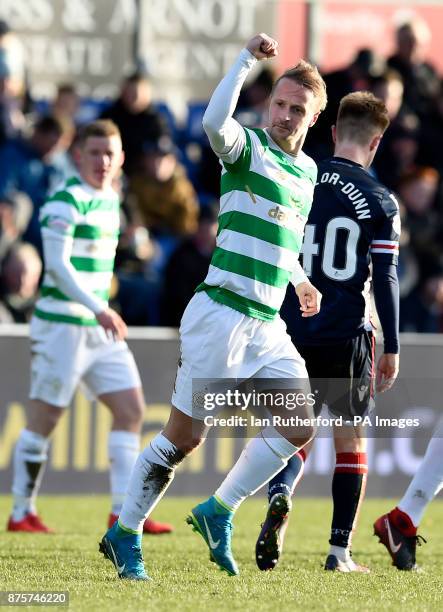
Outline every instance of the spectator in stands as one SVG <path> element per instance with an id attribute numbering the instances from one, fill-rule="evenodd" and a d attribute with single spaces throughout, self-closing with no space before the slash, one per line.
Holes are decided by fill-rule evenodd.
<path id="1" fill-rule="evenodd" d="M 21 89 L 24 87 L 25 77 L 25 58 L 23 46 L 18 36 L 13 31 L 6 20 L 0 19 L 0 47 L 5 53 L 15 81 L 17 81 L 17 89 Z"/>
<path id="2" fill-rule="evenodd" d="M 405 331 L 430 332 L 439 332 L 439 319 L 443 304 L 443 254 L 441 246 L 443 239 L 443 229 L 441 216 L 435 206 L 439 183 L 439 173 L 432 167 L 417 167 L 404 175 L 399 181 L 398 192 L 407 213 L 403 222 L 404 230 L 410 235 L 410 247 L 416 259 L 418 267 L 417 285 L 401 301 L 401 329 Z"/>
<path id="3" fill-rule="evenodd" d="M 141 153 L 146 142 L 156 142 L 161 135 L 168 133 L 168 127 L 165 119 L 155 108 L 152 103 L 152 94 L 150 81 L 146 75 L 136 72 L 125 79 L 122 85 L 120 96 L 111 106 L 102 113 L 102 118 L 107 118 L 113 120 L 119 128 L 122 136 L 123 148 L 125 155 L 125 162 L 123 167 L 126 174 L 130 174 L 134 171 L 136 161 Z"/>
<path id="4" fill-rule="evenodd" d="M 431 37 L 430 30 L 425 20 L 419 16 L 416 16 L 399 26 L 396 32 L 396 51 L 388 60 L 388 65 L 401 75 L 404 85 L 404 99 L 406 103 L 420 118 L 424 118 L 433 106 L 433 101 L 439 90 L 439 80 L 436 70 L 430 63 L 425 61 Z"/>
<path id="5" fill-rule="evenodd" d="M 62 145 L 64 134 L 64 127 L 61 121 L 52 116 L 47 116 L 38 120 L 33 129 L 30 137 L 26 139 L 22 138 L 7 141 L 0 149 L 0 198 L 14 190 L 21 191 L 27 194 L 33 203 L 33 211 L 29 225 L 24 234 L 24 240 L 30 242 L 40 250 L 41 241 L 38 220 L 39 209 L 60 181 L 60 172 L 52 165 L 52 160 L 55 153 Z"/>
<path id="6" fill-rule="evenodd" d="M 399 244 L 399 256 L 397 270 L 398 275 L 400 300 L 404 302 L 416 287 L 419 281 L 419 266 L 417 258 L 411 245 L 410 231 L 406 219 L 407 213 L 403 203 L 399 200 L 399 206 L 401 222 L 401 232 Z"/>
<path id="7" fill-rule="evenodd" d="M 63 136 L 56 150 L 51 156 L 51 164 L 54 168 L 54 172 L 58 182 L 54 190 L 61 188 L 68 179 L 79 174 L 75 158 L 75 152 L 79 131 L 72 117 L 65 116 L 61 113 L 58 118 L 63 127 Z"/>
<path id="8" fill-rule="evenodd" d="M 42 270 L 42 263 L 37 251 L 31 244 L 23 243 L 13 245 L 1 264 L 0 283 L 0 323 L 24 323 L 30 320 L 36 299 L 39 282 Z"/>
<path id="9" fill-rule="evenodd" d="M 245 84 L 241 91 L 235 114 L 235 118 L 243 125 L 247 127 L 261 127 L 266 124 L 269 98 L 272 91 L 275 78 L 275 73 L 273 69 L 268 66 L 264 66 L 254 78 Z"/>
<path id="10" fill-rule="evenodd" d="M 219 157 L 218 159 L 207 142 L 202 146 L 201 153 L 201 159 L 197 175 L 197 188 L 199 192 L 200 202 L 209 202 L 220 195 L 220 173 L 221 171 Z"/>
<path id="11" fill-rule="evenodd" d="M 415 251 L 420 258 L 428 260 L 429 265 L 432 261 L 439 265 L 443 262 L 443 255 L 439 236 L 441 231 L 441 223 L 440 215 L 435 206 L 439 182 L 439 174 L 433 167 L 416 167 L 401 177 L 398 187 L 398 193 L 406 211 L 405 225 L 408 229 L 411 237 L 411 242 Z"/>
<path id="12" fill-rule="evenodd" d="M 398 189 L 400 179 L 404 175 L 414 169 L 417 160 L 417 156 L 419 148 L 419 134 L 418 127 L 398 124 L 391 127 L 388 137 L 382 148 L 379 159 L 374 160 L 374 166 L 378 179 L 389 188 L 395 191 Z"/>
<path id="13" fill-rule="evenodd" d="M 196 231 L 199 207 L 196 193 L 192 184 L 188 178 L 185 169 L 179 162 L 174 144 L 168 136 L 163 136 L 154 142 L 146 141 L 137 170 L 130 178 L 128 203 L 130 207 L 131 219 L 135 225 L 144 225 L 156 235 L 171 234 L 178 236 L 184 236 L 192 234 Z"/>
<path id="14" fill-rule="evenodd" d="M 160 245 L 145 227 L 132 225 L 127 225 L 123 221 L 115 263 L 115 270 L 111 300 L 112 305 L 121 315 L 127 324 L 141 326 L 159 324 L 159 301 L 163 255 Z"/>
<path id="15" fill-rule="evenodd" d="M 25 88 L 25 78 L 23 52 L 19 39 L 12 33 L 8 24 L 4 21 L 0 19 L 0 145 L 7 139 L 17 136 L 25 127 L 25 119 L 22 109 L 22 105 Z"/>
<path id="16" fill-rule="evenodd" d="M 399 73 L 391 69 L 387 69 L 381 74 L 376 76 L 370 80 L 370 90 L 375 96 L 383 101 L 387 109 L 390 121 L 391 122 L 396 121 L 400 114 L 403 106 L 403 98 L 404 88 L 402 79 Z"/>
<path id="17" fill-rule="evenodd" d="M 382 73 L 385 67 L 384 60 L 371 49 L 363 48 L 358 51 L 350 64 L 343 68 L 323 75 L 328 93 L 328 103 L 326 109 L 321 114 L 314 128 L 308 132 L 304 150 L 318 161 L 333 155 L 333 143 L 331 137 L 331 127 L 335 122 L 340 101 L 342 97 L 354 91 L 370 89 L 371 79 Z"/>
<path id="18" fill-rule="evenodd" d="M 65 83 L 57 86 L 57 93 L 52 105 L 52 114 L 56 117 L 62 120 L 67 121 L 74 126 L 77 122 L 77 116 L 80 106 L 80 98 L 77 92 L 75 85 L 71 83 Z"/>
<path id="19" fill-rule="evenodd" d="M 26 194 L 19 192 L 12 192 L 7 195 L 0 198 L 0 266 L 3 259 L 13 244 L 17 242 L 27 226 L 32 213 L 32 203 Z"/>
<path id="20" fill-rule="evenodd" d="M 197 286 L 203 281 L 206 276 L 216 242 L 218 206 L 210 204 L 201 209 L 197 231 L 194 236 L 182 243 L 172 255 L 166 267 L 164 279 L 164 287 L 161 304 L 161 324 L 178 327 L 183 313 Z"/>
<path id="21" fill-rule="evenodd" d="M 420 142 L 420 152 L 419 159 L 421 164 L 426 165 L 433 165 L 441 172 L 443 172 L 443 157 L 442 153 L 443 131 L 443 79 L 440 83 L 438 94 L 435 99 L 433 110 L 427 114 L 422 121 L 421 137 Z"/>
<path id="22" fill-rule="evenodd" d="M 387 69 L 381 74 L 372 79 L 370 88 L 373 94 L 384 102 L 388 110 L 390 120 L 390 124 L 387 129 L 380 144 L 377 155 L 373 163 L 373 170 L 381 181 L 392 189 L 396 189 L 400 177 L 415 164 L 418 153 L 419 130 L 420 122 L 416 114 L 411 111 L 403 101 L 403 82 L 399 73 L 391 69 Z"/>

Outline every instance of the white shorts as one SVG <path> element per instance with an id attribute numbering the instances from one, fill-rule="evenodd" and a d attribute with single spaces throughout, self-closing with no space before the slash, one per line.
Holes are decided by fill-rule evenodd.
<path id="1" fill-rule="evenodd" d="M 33 317 L 31 323 L 31 379 L 30 398 L 40 400 L 59 407 L 66 407 L 70 404 L 77 386 L 80 382 L 84 383 L 89 391 L 96 397 L 103 394 L 141 386 L 140 376 L 133 356 L 125 342 L 111 340 L 101 326 L 84 326 L 48 321 Z"/>
<path id="2" fill-rule="evenodd" d="M 193 379 L 235 379 L 246 380 L 255 378 L 288 380 L 301 379 L 307 381 L 308 375 L 303 358 L 299 354 L 286 331 L 286 325 L 279 316 L 269 322 L 250 317 L 213 300 L 204 292 L 198 292 L 190 301 L 182 317 L 180 329 L 181 353 L 171 403 L 182 412 L 202 421 L 207 414 L 204 409 L 193 404 Z"/>

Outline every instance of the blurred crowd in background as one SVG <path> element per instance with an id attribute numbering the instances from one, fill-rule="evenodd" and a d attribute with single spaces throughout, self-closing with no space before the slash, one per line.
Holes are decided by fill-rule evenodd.
<path id="1" fill-rule="evenodd" d="M 76 170 L 72 155 L 78 126 L 97 117 L 110 118 L 120 127 L 126 157 L 122 175 L 115 186 L 121 195 L 122 211 L 121 236 L 117 254 L 111 305 L 118 310 L 129 325 L 156 325 L 179 326 L 180 317 L 196 286 L 204 279 L 216 241 L 220 167 L 200 126 L 206 103 L 189 103 L 187 120 L 179 124 L 166 104 L 154 103 L 155 86 L 146 74 L 138 72 L 123 77 L 118 100 L 93 102 L 79 99 L 74 83 L 61 83 L 54 101 L 32 101 L 25 85 L 26 67 L 18 50 L 16 37 L 6 22 L 0 22 L 0 323 L 27 322 L 31 316 L 42 272 L 41 245 L 38 217 L 40 207 Z M 396 33 L 396 52 L 389 58 L 381 57 L 372 49 L 360 49 L 349 65 L 325 75 L 329 100 L 327 108 L 309 134 L 303 150 L 318 161 L 332 154 L 331 131 L 341 97 L 355 90 L 370 90 L 386 103 L 391 121 L 370 171 L 398 195 L 403 226 L 400 253 L 401 331 L 443 332 L 443 152 L 443 79 L 423 55 L 430 35 L 425 23 L 417 18 L 400 26 Z M 267 65 L 244 86 L 235 117 L 248 128 L 265 125 L 267 105 L 275 74 Z"/>

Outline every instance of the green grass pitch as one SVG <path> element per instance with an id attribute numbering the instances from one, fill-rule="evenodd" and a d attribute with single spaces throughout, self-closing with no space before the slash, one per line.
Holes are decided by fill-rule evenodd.
<path id="1" fill-rule="evenodd" d="M 296 499 L 281 564 L 272 572 L 262 573 L 255 568 L 254 548 L 259 526 L 265 511 L 265 499 L 257 498 L 246 501 L 236 516 L 233 549 L 241 571 L 239 577 L 228 577 L 208 561 L 208 553 L 202 539 L 184 523 L 187 512 L 197 500 L 189 498 L 165 498 L 155 513 L 156 518 L 173 522 L 177 528 L 173 535 L 144 537 L 144 552 L 147 568 L 154 581 L 146 583 L 136 583 L 119 580 L 111 563 L 98 554 L 98 542 L 103 534 L 109 503 L 105 496 L 41 497 L 39 508 L 46 522 L 58 530 L 52 536 L 0 533 L 0 590 L 69 590 L 70 610 L 117 610 L 191 611 L 236 610 L 250 611 L 273 610 L 349 610 L 356 611 L 379 610 L 443 610 L 443 503 L 437 500 L 428 508 L 421 531 L 429 543 L 418 549 L 418 558 L 424 573 L 402 573 L 392 567 L 386 551 L 372 535 L 372 521 L 394 504 L 388 500 L 367 500 L 363 506 L 353 548 L 355 559 L 371 568 L 371 575 L 326 573 L 322 568 L 328 547 L 328 533 L 331 511 L 330 501 L 321 499 Z M 1 517 L 5 525 L 10 507 L 10 499 L 4 495 L 0 500 Z"/>

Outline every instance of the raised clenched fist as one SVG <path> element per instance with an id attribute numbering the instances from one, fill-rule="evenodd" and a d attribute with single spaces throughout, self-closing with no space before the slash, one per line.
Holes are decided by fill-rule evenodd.
<path id="1" fill-rule="evenodd" d="M 246 47 L 250 52 L 253 55 L 259 60 L 272 58 L 278 55 L 278 42 L 263 32 L 255 36 L 247 43 Z"/>

